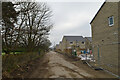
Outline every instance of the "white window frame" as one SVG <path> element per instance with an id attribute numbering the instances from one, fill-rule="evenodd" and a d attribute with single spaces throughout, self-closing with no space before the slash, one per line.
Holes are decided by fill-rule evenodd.
<path id="1" fill-rule="evenodd" d="M 114 25 L 114 16 L 110 16 L 109 18 L 108 16 L 109 26 L 113 26 Z M 110 18 L 112 18 L 113 20 L 113 24 L 110 24 Z"/>

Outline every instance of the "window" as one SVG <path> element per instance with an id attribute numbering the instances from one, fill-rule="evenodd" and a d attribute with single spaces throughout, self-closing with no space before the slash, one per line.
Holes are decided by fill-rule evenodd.
<path id="1" fill-rule="evenodd" d="M 84 42 L 81 43 L 84 44 Z"/>
<path id="2" fill-rule="evenodd" d="M 112 16 L 108 18 L 109 22 L 109 26 L 113 26 L 114 24 L 114 17 Z"/>
<path id="3" fill-rule="evenodd" d="M 70 44 L 73 44 L 73 42 L 70 42 Z"/>

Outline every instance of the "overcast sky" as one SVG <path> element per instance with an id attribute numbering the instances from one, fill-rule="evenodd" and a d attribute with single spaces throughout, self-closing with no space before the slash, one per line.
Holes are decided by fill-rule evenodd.
<path id="1" fill-rule="evenodd" d="M 91 29 L 90 22 L 93 18 L 103 3 L 103 1 L 101 2 L 48 2 L 48 4 L 50 7 L 52 11 L 52 22 L 54 23 L 54 27 L 53 28 L 50 32 L 50 34 L 49 38 L 52 43 L 52 47 L 54 44 L 58 44 L 62 39 L 64 35 L 71 35 L 87 37 L 91 37 Z M 97 0 L 92 0 L 95 1 Z"/>

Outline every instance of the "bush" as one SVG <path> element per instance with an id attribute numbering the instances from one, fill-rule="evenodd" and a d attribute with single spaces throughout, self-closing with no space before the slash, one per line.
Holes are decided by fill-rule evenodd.
<path id="1" fill-rule="evenodd" d="M 24 65 L 26 63 L 31 60 L 33 60 L 40 57 L 44 55 L 44 53 L 45 52 L 41 51 L 39 56 L 38 52 L 32 52 L 19 54 L 15 54 L 5 55 L 2 56 L 2 66 L 3 70 L 2 68 L 3 72 L 5 71 L 10 72 L 14 69 L 15 69 L 20 66 Z"/>

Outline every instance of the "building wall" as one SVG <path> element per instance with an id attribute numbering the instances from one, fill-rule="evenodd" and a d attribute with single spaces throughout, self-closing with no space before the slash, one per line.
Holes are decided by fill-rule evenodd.
<path id="1" fill-rule="evenodd" d="M 63 52 L 66 47 L 66 39 L 64 37 L 61 44 L 61 49 Z"/>
<path id="2" fill-rule="evenodd" d="M 83 45 L 82 42 L 83 41 L 76 41 L 78 42 L 74 41 L 68 41 L 67 44 L 67 49 L 69 47 L 77 49 L 76 48 L 77 44 L 79 46 L 77 48 L 81 49 L 85 49 L 85 41 Z M 70 42 L 73 42 L 73 44 L 70 44 Z M 74 47 L 74 46 L 75 46 L 76 47 Z"/>
<path id="3" fill-rule="evenodd" d="M 80 49 L 85 50 L 85 41 L 83 45 L 82 42 L 83 41 L 76 41 L 78 42 L 74 41 L 67 41 L 64 37 L 61 43 L 61 51 L 65 51 L 67 49 L 71 49 L 82 50 Z M 70 42 L 73 42 L 73 44 L 70 44 Z M 77 45 L 80 47 L 76 47 L 76 43 Z M 74 48 L 74 46 L 75 46 L 75 47 Z"/>
<path id="4" fill-rule="evenodd" d="M 92 43 L 94 47 L 93 49 L 93 53 L 95 57 L 96 63 L 98 65 L 101 67 L 102 67 L 109 70 L 110 71 L 116 74 L 118 74 L 118 42 L 117 44 L 118 40 L 118 3 L 116 2 L 106 2 L 97 15 L 91 24 L 92 32 Z M 111 17 L 109 16 L 114 16 L 114 24 L 111 28 L 109 25 L 108 22 L 108 17 Z"/>
<path id="5" fill-rule="evenodd" d="M 62 45 L 61 41 L 59 44 L 59 48 L 61 52 L 61 46 L 62 48 L 61 44 Z"/>
<path id="6" fill-rule="evenodd" d="M 85 45 L 87 51 L 87 49 L 91 50 L 92 48 L 92 42 L 90 42 L 87 38 L 86 40 L 86 44 Z"/>
<path id="7" fill-rule="evenodd" d="M 120 2 L 119 0 L 119 4 L 118 13 L 118 24 L 119 22 L 118 27 L 119 27 L 118 32 L 118 41 L 120 42 L 120 22 L 119 24 L 120 20 Z M 119 72 L 118 73 L 120 77 L 120 44 L 118 46 L 118 54 L 119 52 L 118 56 L 118 60 L 119 58 L 118 63 L 118 68 L 119 66 L 118 70 Z"/>

